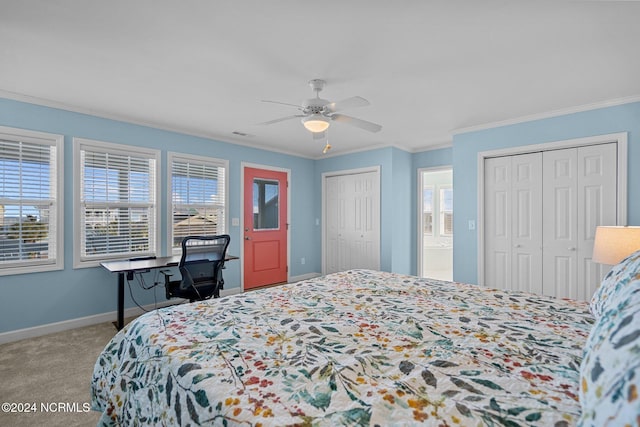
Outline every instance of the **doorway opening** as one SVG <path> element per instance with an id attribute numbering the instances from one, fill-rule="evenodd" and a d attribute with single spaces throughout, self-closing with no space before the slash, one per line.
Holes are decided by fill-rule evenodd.
<path id="1" fill-rule="evenodd" d="M 451 168 L 431 168 L 418 170 L 418 262 L 418 276 L 449 281 L 453 280 L 453 173 Z"/>

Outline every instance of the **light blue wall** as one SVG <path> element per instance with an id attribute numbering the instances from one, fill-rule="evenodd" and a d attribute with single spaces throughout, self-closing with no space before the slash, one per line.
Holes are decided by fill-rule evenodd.
<path id="1" fill-rule="evenodd" d="M 477 232 L 467 230 L 468 221 L 477 217 L 477 154 L 482 151 L 626 131 L 629 132 L 628 223 L 640 225 L 640 169 L 632 167 L 640 162 L 640 102 L 458 135 L 454 136 L 453 147 L 411 154 L 391 147 L 323 159 L 317 161 L 112 120 L 0 98 L 0 125 L 65 135 L 65 267 L 63 271 L 5 276 L 0 276 L 0 332 L 8 331 L 108 312 L 115 311 L 115 277 L 100 268 L 72 269 L 73 208 L 72 203 L 72 140 L 73 136 L 162 150 L 162 169 L 166 171 L 167 151 L 206 155 L 229 160 L 229 218 L 240 218 L 240 165 L 242 161 L 291 169 L 291 277 L 321 271 L 321 181 L 322 173 L 376 166 L 381 167 L 381 270 L 416 274 L 417 207 L 416 202 L 417 169 L 454 165 L 454 280 L 476 284 Z M 161 174 L 162 195 L 162 251 L 166 246 L 168 209 L 166 199 L 166 173 Z M 240 279 L 240 263 L 229 263 L 225 275 L 227 288 L 238 286 Z M 154 299 L 153 293 L 141 290 L 133 283 L 133 295 L 140 304 L 151 304 Z M 240 253 L 240 229 L 231 226 L 227 227 L 232 238 L 230 253 Z M 126 307 L 134 306 L 127 290 Z M 156 296 L 159 301 L 164 299 L 161 287 Z M 306 262 L 303 266 L 300 261 L 304 256 Z"/>
<path id="2" fill-rule="evenodd" d="M 392 216 L 392 238 L 391 242 L 392 262 L 391 271 L 406 274 L 415 274 L 416 247 L 410 242 L 415 241 L 415 227 L 412 219 L 415 215 L 415 194 L 415 174 L 412 174 L 412 154 L 401 150 L 393 149 L 392 168 L 392 178 L 391 205 L 388 207 Z"/>
<path id="3" fill-rule="evenodd" d="M 452 156 L 453 152 L 452 147 L 438 149 L 420 152 L 413 154 L 412 158 L 414 174 L 417 184 L 417 170 L 421 168 L 452 166 Z"/>
<path id="4" fill-rule="evenodd" d="M 381 270 L 414 275 L 417 270 L 416 263 L 417 259 L 416 216 L 416 196 L 417 169 L 422 167 L 443 166 L 451 165 L 451 148 L 428 151 L 413 154 L 391 147 L 321 159 L 316 162 L 315 185 L 318 196 L 316 210 L 320 216 L 322 206 L 321 191 L 323 173 L 379 166 L 381 170 Z M 317 241 L 321 240 L 321 229 L 317 228 Z"/>
<path id="5" fill-rule="evenodd" d="M 637 166 L 640 162 L 640 102 L 609 107 L 479 131 L 455 135 L 453 141 L 454 199 L 454 280 L 471 283 L 477 283 L 477 229 L 472 231 L 468 230 L 468 220 L 477 220 L 477 157 L 479 152 L 498 149 L 621 132 L 628 132 L 628 225 L 640 225 L 640 170 Z"/>
<path id="6" fill-rule="evenodd" d="M 73 252 L 72 137 L 79 137 L 162 150 L 161 198 L 161 250 L 165 253 L 168 217 L 166 172 L 167 151 L 202 155 L 229 160 L 229 212 L 228 229 L 232 239 L 229 253 L 240 254 L 240 228 L 231 226 L 230 218 L 239 218 L 241 213 L 240 178 L 242 161 L 291 169 L 291 253 L 297 255 L 291 259 L 290 276 L 296 276 L 319 271 L 319 241 L 314 220 L 316 197 L 310 190 L 314 185 L 314 161 L 308 159 L 261 150 L 92 116 L 0 98 L 0 125 L 64 135 L 64 214 L 64 271 L 0 276 L 0 332 L 8 331 L 113 311 L 116 309 L 116 276 L 98 268 L 72 269 Z M 240 262 L 229 262 L 225 271 L 226 288 L 238 287 L 240 282 Z M 136 283 L 132 283 L 133 297 L 142 305 L 153 303 L 154 293 L 140 290 Z M 156 298 L 164 301 L 163 287 L 158 287 Z M 127 291 L 125 300 L 127 308 L 134 305 Z M 303 265 L 298 260 L 303 257 L 310 261 Z M 153 281 L 153 274 L 148 274 L 145 280 Z"/>

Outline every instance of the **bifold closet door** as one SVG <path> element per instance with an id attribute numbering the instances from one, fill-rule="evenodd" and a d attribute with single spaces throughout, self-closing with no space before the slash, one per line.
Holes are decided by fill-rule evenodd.
<path id="1" fill-rule="evenodd" d="M 325 262 L 326 273 L 330 273 L 355 268 L 380 269 L 380 201 L 379 178 L 377 172 L 365 172 L 352 174 L 327 177 L 325 182 L 326 236 Z"/>
<path id="2" fill-rule="evenodd" d="M 608 267 L 591 262 L 595 230 L 598 225 L 615 225 L 617 218 L 617 143 L 608 143 L 580 147 L 485 159 L 484 196 L 485 285 L 494 287 L 583 300 L 591 299 Z"/>
<path id="3" fill-rule="evenodd" d="M 616 225 L 617 207 L 617 187 L 616 144 L 611 143 L 560 150 L 547 151 L 543 153 L 543 221 L 544 225 L 543 238 L 543 294 L 585 300 L 589 299 L 599 284 L 604 274 L 604 266 L 591 262 L 595 230 L 598 225 Z"/>
<path id="4" fill-rule="evenodd" d="M 540 213 L 542 201 L 542 153 L 533 153 L 485 159 L 485 285 L 493 287 L 537 293 L 542 293 L 542 219 Z"/>

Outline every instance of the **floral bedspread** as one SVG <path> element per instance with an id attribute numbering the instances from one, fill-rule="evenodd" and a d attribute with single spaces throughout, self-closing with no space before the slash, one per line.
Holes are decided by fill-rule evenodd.
<path id="1" fill-rule="evenodd" d="M 579 369 L 583 347 L 593 320 L 586 303 L 496 290 L 483 287 L 366 270 L 353 270 L 276 288 L 254 291 L 214 300 L 170 307 L 150 312 L 128 325 L 113 338 L 96 362 L 92 385 L 92 407 L 103 413 L 100 425 L 217 425 L 272 426 L 299 425 L 436 425 L 573 426 L 580 416 L 578 397 Z"/>

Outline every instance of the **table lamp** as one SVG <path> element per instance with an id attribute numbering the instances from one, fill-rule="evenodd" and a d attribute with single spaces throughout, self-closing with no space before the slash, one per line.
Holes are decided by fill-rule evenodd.
<path id="1" fill-rule="evenodd" d="M 610 265 L 615 265 L 634 252 L 640 249 L 640 226 L 597 226 L 596 231 L 592 259 L 593 262 Z"/>

